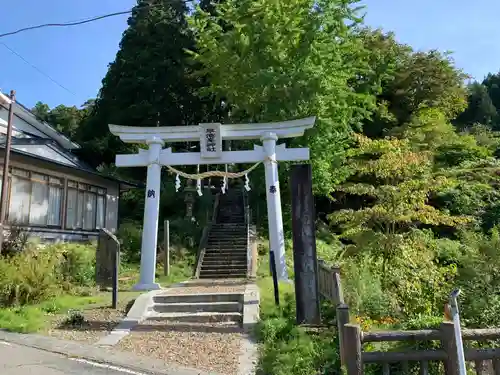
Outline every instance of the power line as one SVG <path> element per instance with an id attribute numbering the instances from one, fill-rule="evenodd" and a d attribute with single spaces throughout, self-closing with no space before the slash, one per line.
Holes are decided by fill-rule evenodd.
<path id="1" fill-rule="evenodd" d="M 0 44 L 4 46 L 5 48 L 18 57 L 42 75 L 49 79 L 51 81 L 55 84 L 69 93 L 76 97 L 76 94 L 58 82 L 49 75 L 36 66 L 30 62 L 17 52 L 9 47 L 4 42 L 0 42 Z"/>
<path id="2" fill-rule="evenodd" d="M 109 14 L 99 16 L 87 19 L 80 21 L 64 23 L 50 23 L 33 26 L 23 28 L 10 32 L 0 34 L 0 38 L 3 37 L 17 34 L 26 31 L 31 30 L 48 27 L 61 27 L 78 25 L 87 23 L 114 16 L 131 13 L 132 9 L 127 11 L 117 12 Z"/>
<path id="3" fill-rule="evenodd" d="M 129 10 L 111 13 L 103 15 L 93 17 L 77 21 L 60 23 L 49 23 L 32 26 L 27 27 L 6 33 L 0 34 L 0 38 L 17 34 L 26 31 L 43 28 L 50 27 L 63 27 L 79 25 L 92 22 L 103 19 L 120 15 L 132 13 L 135 9 L 152 8 L 164 5 L 161 4 L 152 4 L 150 5 L 146 5 L 135 8 Z M 191 0 L 187 0 L 188 3 Z"/>

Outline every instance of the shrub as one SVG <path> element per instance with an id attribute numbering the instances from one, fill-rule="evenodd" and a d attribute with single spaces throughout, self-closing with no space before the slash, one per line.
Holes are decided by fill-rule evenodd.
<path id="1" fill-rule="evenodd" d="M 48 251 L 37 251 L 33 249 L 29 249 L 10 258 L 5 258 L 0 260 L 0 304 L 4 306 L 20 305 L 36 303 L 54 296 L 57 294 L 61 287 L 61 275 L 60 270 L 61 258 L 59 253 L 52 253 Z"/>
<path id="2" fill-rule="evenodd" d="M 0 256 L 13 256 L 24 250 L 27 246 L 29 237 L 27 232 L 23 231 L 22 228 L 12 225 L 6 237 L 3 242 L 1 251 Z"/>
<path id="3" fill-rule="evenodd" d="M 95 270 L 96 260 L 95 255 L 96 251 L 95 246 L 79 244 L 62 244 L 48 247 L 46 251 L 61 252 L 63 257 L 61 265 L 62 274 L 66 281 L 73 285 L 84 286 L 93 286 L 95 279 Z"/>
<path id="4" fill-rule="evenodd" d="M 48 245 L 42 249 L 30 245 L 24 251 L 9 257 L 0 258 L 0 306 L 16 306 L 36 303 L 53 298 L 64 290 L 68 290 L 77 286 L 82 287 L 87 287 L 93 284 L 95 268 L 95 248 L 89 245 L 67 244 Z"/>
<path id="5" fill-rule="evenodd" d="M 120 241 L 121 245 L 121 255 L 124 262 L 136 263 L 140 261 L 141 244 L 142 236 L 142 228 L 141 224 L 134 222 L 125 222 L 120 225 L 117 236 Z"/>

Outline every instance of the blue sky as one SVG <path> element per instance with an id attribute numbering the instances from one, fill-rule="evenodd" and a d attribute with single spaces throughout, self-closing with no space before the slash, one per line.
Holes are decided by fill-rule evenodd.
<path id="1" fill-rule="evenodd" d="M 26 32 L 0 39 L 0 89 L 5 92 L 15 88 L 18 93 L 18 100 L 30 108 L 38 101 L 43 101 L 52 107 L 59 104 L 80 105 L 87 99 L 96 96 L 109 63 L 114 59 L 122 33 L 126 27 L 127 14 L 83 25 L 63 28 L 47 28 Z M 500 71 L 500 45 L 497 28 L 497 16 L 500 12 L 500 2 L 496 0 L 483 0 L 479 2 L 463 0 L 364 0 L 367 10 L 366 22 L 370 25 L 395 32 L 399 40 L 421 50 L 435 49 L 452 51 L 457 65 L 476 78 L 481 79 L 486 73 Z M 0 33 L 42 23 L 74 21 L 99 15 L 129 9 L 135 4 L 135 0 L 17 0 L 2 5 L 2 22 L 0 26 Z M 6 48 L 1 43 L 5 44 L 65 88 L 60 87 Z"/>

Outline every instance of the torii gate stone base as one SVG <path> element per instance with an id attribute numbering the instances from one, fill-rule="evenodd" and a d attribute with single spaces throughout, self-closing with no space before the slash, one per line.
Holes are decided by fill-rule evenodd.
<path id="1" fill-rule="evenodd" d="M 116 155 L 116 167 L 147 167 L 147 179 L 141 252 L 140 279 L 138 284 L 134 286 L 134 290 L 153 290 L 161 288 L 155 281 L 158 222 L 160 195 L 161 170 L 162 166 L 250 163 L 263 162 L 265 167 L 270 250 L 274 251 L 278 278 L 282 280 L 288 280 L 285 257 L 284 237 L 278 171 L 278 161 L 309 161 L 309 148 L 286 148 L 285 144 L 276 145 L 278 139 L 302 136 L 306 129 L 314 127 L 315 117 L 304 119 L 273 123 L 223 125 L 219 123 L 203 124 L 191 126 L 143 127 L 109 125 L 110 132 L 126 143 L 148 144 L 150 150 L 141 150 L 136 154 Z M 263 146 L 254 145 L 254 149 L 246 151 L 222 151 L 222 140 L 248 140 L 251 139 L 261 139 Z M 200 141 L 200 152 L 184 152 L 174 153 L 171 148 L 163 148 L 166 143 Z"/>

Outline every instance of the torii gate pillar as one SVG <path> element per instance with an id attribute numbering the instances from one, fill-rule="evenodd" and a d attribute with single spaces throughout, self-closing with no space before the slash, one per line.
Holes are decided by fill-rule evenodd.
<path id="1" fill-rule="evenodd" d="M 153 137 L 146 141 L 149 146 L 149 157 L 147 169 L 147 183 L 145 197 L 143 228 L 141 251 L 140 278 L 139 283 L 134 286 L 134 290 L 156 290 L 161 288 L 159 284 L 155 282 L 157 238 L 159 214 L 161 179 L 161 174 L 160 153 L 164 145 L 164 141 L 157 137 Z"/>
<path id="2" fill-rule="evenodd" d="M 276 159 L 276 144 L 278 137 L 275 133 L 267 132 L 261 138 L 266 158 L 264 162 L 265 170 L 266 191 L 268 219 L 269 235 L 270 251 L 274 252 L 276 264 L 277 276 L 280 280 L 287 280 L 288 276 L 285 253 L 283 224 L 278 169 L 278 163 Z"/>

